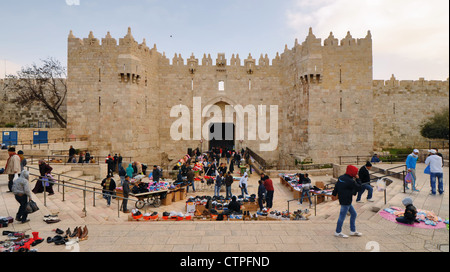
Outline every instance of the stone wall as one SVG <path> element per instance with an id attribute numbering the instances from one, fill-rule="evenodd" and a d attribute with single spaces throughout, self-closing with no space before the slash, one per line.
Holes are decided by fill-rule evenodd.
<path id="1" fill-rule="evenodd" d="M 437 108 L 448 107 L 448 82 L 401 83 L 396 86 L 373 81 L 372 37 L 369 31 L 363 39 L 354 39 L 350 33 L 340 41 L 331 34 L 324 42 L 314 36 L 311 29 L 303 44 L 299 44 L 297 40 L 291 50 L 286 46 L 283 52 L 270 61 L 267 55 L 255 59 L 250 53 L 244 60 L 238 55 L 217 54 L 217 59 L 205 54 L 201 60 L 194 56 L 184 59 L 179 53 L 170 59 L 156 49 L 156 45 L 150 49 L 144 40 L 141 44 L 135 41 L 129 28 L 127 35 L 117 41 L 109 33 L 100 41 L 91 32 L 87 38 L 81 39 L 70 33 L 68 39 L 68 82 L 69 92 L 67 97 L 68 119 L 67 135 L 79 136 L 89 136 L 90 151 L 101 154 L 120 153 L 124 156 L 130 156 L 149 165 L 156 164 L 166 165 L 173 164 L 185 154 L 188 148 L 209 148 L 208 137 L 195 137 L 205 125 L 207 129 L 216 105 L 221 109 L 221 118 L 227 118 L 236 125 L 236 112 L 223 113 L 226 106 L 278 106 L 278 142 L 276 150 L 263 152 L 259 147 L 268 141 L 260 139 L 258 132 L 253 140 L 246 133 L 243 142 L 235 141 L 235 148 L 249 147 L 263 157 L 271 165 L 293 165 L 296 159 L 324 163 L 337 162 L 339 155 L 367 155 L 375 148 L 417 141 L 417 125 L 423 120 L 422 116 L 430 116 L 431 110 L 427 108 L 420 115 L 413 104 L 417 103 L 422 108 L 431 103 Z M 172 125 L 181 116 L 170 116 L 171 109 L 178 110 L 189 115 L 189 135 L 179 141 L 172 138 L 171 131 Z M 259 111 L 245 115 L 246 130 L 252 118 L 259 118 Z M 200 112 L 194 112 L 194 104 L 197 98 L 201 98 Z M 389 107 L 392 103 L 396 104 L 394 114 Z M 411 115 L 415 117 L 413 122 L 406 120 Z M 271 127 L 267 117 L 266 128 Z M 224 87 L 219 90 L 220 82 Z"/>
<path id="2" fill-rule="evenodd" d="M 418 146 L 424 147 L 428 146 L 427 139 L 420 135 L 421 125 L 432 117 L 435 113 L 449 108 L 449 81 L 426 81 L 422 78 L 415 81 L 402 81 L 396 80 L 393 74 L 390 80 L 385 81 L 379 80 L 373 81 L 374 135 L 374 148 L 414 148 Z"/>
<path id="3" fill-rule="evenodd" d="M 13 124 L 17 127 L 39 127 L 39 122 L 43 122 L 41 127 L 59 128 L 58 123 L 54 121 L 51 113 L 41 104 L 37 102 L 33 103 L 29 106 L 20 106 L 11 102 L 17 95 L 6 88 L 6 80 L 0 78 L 0 128 L 8 124 Z M 66 102 L 64 101 L 60 109 L 60 114 L 67 119 Z"/>

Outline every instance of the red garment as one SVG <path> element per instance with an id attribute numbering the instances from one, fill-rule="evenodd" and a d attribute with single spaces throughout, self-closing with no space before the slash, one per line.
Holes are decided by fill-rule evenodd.
<path id="1" fill-rule="evenodd" d="M 358 174 L 358 170 L 359 172 L 358 168 L 352 165 L 348 165 L 346 170 L 346 174 L 350 175 L 352 177 L 356 177 Z"/>
<path id="2" fill-rule="evenodd" d="M 269 178 L 265 180 L 264 183 L 264 187 L 265 187 L 267 191 L 274 191 L 273 183 L 271 179 Z"/>

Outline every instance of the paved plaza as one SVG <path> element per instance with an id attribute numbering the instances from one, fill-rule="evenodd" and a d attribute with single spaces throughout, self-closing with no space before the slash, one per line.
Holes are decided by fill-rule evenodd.
<path id="1" fill-rule="evenodd" d="M 84 217 L 81 211 L 83 206 L 80 193 L 70 192 L 66 193 L 66 199 L 63 203 L 60 192 L 46 198 L 47 208 L 43 203 L 44 199 L 42 193 L 33 198 L 41 209 L 29 216 L 30 222 L 23 224 L 15 222 L 2 230 L 33 232 L 38 231 L 41 238 L 57 235 L 52 230 L 59 228 L 64 230 L 86 225 L 89 230 L 88 239 L 73 246 L 55 245 L 44 242 L 34 247 L 40 252 L 68 252 L 72 251 L 89 252 L 309 252 L 366 252 L 370 251 L 391 252 L 448 252 L 449 232 L 446 228 L 440 229 L 423 229 L 401 225 L 386 220 L 370 209 L 376 204 L 382 209 L 392 206 L 402 207 L 401 200 L 406 196 L 412 197 L 417 208 L 432 211 L 444 219 L 449 218 L 449 167 L 444 167 L 444 195 L 429 196 L 429 176 L 423 174 L 424 164 L 418 164 L 418 193 L 409 191 L 405 194 L 400 180 L 394 179 L 394 183 L 388 187 L 387 194 L 388 203 L 384 206 L 383 193 L 374 191 L 374 203 L 352 203 L 358 213 L 357 230 L 363 233 L 363 237 L 336 238 L 334 234 L 339 210 L 338 202 L 329 200 L 317 205 L 316 216 L 313 209 L 308 221 L 182 221 L 178 222 L 166 221 L 128 221 L 129 214 L 117 213 L 117 200 L 113 200 L 111 207 L 106 207 L 106 201 L 98 196 L 95 209 L 90 203 L 87 207 L 88 216 Z M 0 175 L 0 216 L 15 216 L 18 208 L 18 204 L 11 193 L 7 193 L 7 175 Z M 272 177 L 275 188 L 274 205 L 273 210 L 287 210 L 287 200 L 292 199 L 292 192 L 279 182 L 279 177 Z M 145 211 L 169 211 L 185 212 L 185 201 L 178 201 L 169 206 L 162 206 L 156 209 L 150 207 Z M 48 224 L 43 221 L 43 216 L 58 210 L 61 221 L 55 224 Z M 256 193 L 258 176 L 255 172 L 249 179 L 249 194 Z M 293 200 L 290 204 L 290 211 L 308 208 L 307 204 L 300 205 Z M 206 195 L 213 195 L 213 189 L 204 191 L 190 192 L 187 196 Z M 349 217 L 344 223 L 343 232 L 349 234 Z M 236 181 L 233 185 L 233 194 L 240 194 Z M 313 182 L 326 178 L 319 176 L 311 176 Z M 390 168 L 391 164 L 379 167 Z"/>

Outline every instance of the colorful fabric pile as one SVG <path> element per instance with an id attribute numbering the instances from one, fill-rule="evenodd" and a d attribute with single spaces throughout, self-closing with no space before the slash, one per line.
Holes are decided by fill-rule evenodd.
<path id="1" fill-rule="evenodd" d="M 189 155 L 185 155 L 184 157 L 177 162 L 177 166 L 180 167 L 191 158 Z"/>
<path id="2" fill-rule="evenodd" d="M 442 218 L 438 216 L 433 212 L 420 209 L 417 209 L 417 213 L 416 218 L 418 222 L 411 225 L 411 226 L 423 228 L 441 228 L 445 227 L 445 222 Z M 393 206 L 389 207 L 391 208 L 386 208 L 379 212 L 382 217 L 392 222 L 396 222 L 395 218 L 399 217 L 404 215 L 404 209 Z"/>
<path id="3" fill-rule="evenodd" d="M 149 182 L 148 185 L 148 190 L 149 192 L 162 191 L 168 190 L 170 187 L 171 186 L 169 182 Z"/>
<path id="4" fill-rule="evenodd" d="M 202 171 L 204 166 L 203 167 L 203 163 L 199 162 L 198 162 L 194 164 L 193 169 L 194 172 L 198 172 Z"/>

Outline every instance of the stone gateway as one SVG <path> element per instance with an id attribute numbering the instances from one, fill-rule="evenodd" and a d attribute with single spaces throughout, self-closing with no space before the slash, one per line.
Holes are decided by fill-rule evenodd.
<path id="1" fill-rule="evenodd" d="M 229 59 L 221 52 L 214 61 L 210 55 L 204 54 L 200 60 L 193 55 L 186 59 L 176 54 L 171 60 L 154 45 L 151 49 L 145 42 L 137 43 L 128 28 L 128 33 L 118 41 L 108 33 L 100 41 L 91 32 L 87 38 L 76 38 L 71 30 L 68 39 L 68 54 L 67 135 L 88 136 L 91 149 L 98 154 L 121 153 L 147 163 L 159 164 L 164 157 L 176 161 L 186 153 L 188 148 L 209 149 L 211 133 L 201 133 L 198 129 L 209 123 L 233 127 L 233 133 L 242 133 L 236 126 L 242 115 L 245 125 L 244 134 L 240 141 L 235 135 L 227 144 L 234 144 L 235 149 L 249 147 L 267 160 L 281 167 L 294 164 L 294 157 L 309 158 L 315 163 L 336 162 L 339 155 L 367 155 L 376 148 L 396 144 L 410 144 L 423 139 L 417 129 L 422 121 L 432 114 L 432 110 L 419 111 L 410 105 L 423 101 L 433 104 L 433 110 L 448 108 L 448 81 L 397 81 L 394 77 L 385 82 L 373 80 L 372 36 L 369 30 L 365 38 L 354 39 L 350 33 L 340 41 L 331 34 L 323 42 L 310 31 L 304 42 L 299 44 L 297 40 L 292 48 L 285 47 L 284 51 L 271 60 L 265 54 L 256 59 L 250 54 L 244 59 L 233 53 Z M 184 111 L 189 118 L 178 124 L 179 133 L 184 126 L 191 128 L 184 137 L 172 137 L 173 125 Z M 263 151 L 260 147 L 274 142 L 267 134 L 276 128 L 276 146 Z M 271 118 L 272 108 L 276 110 L 278 117 L 275 124 Z M 263 131 L 267 137 L 254 137 L 253 132 Z M 197 98 L 201 98 L 202 107 L 194 107 Z M 242 109 L 243 115 L 226 109 Z"/>

